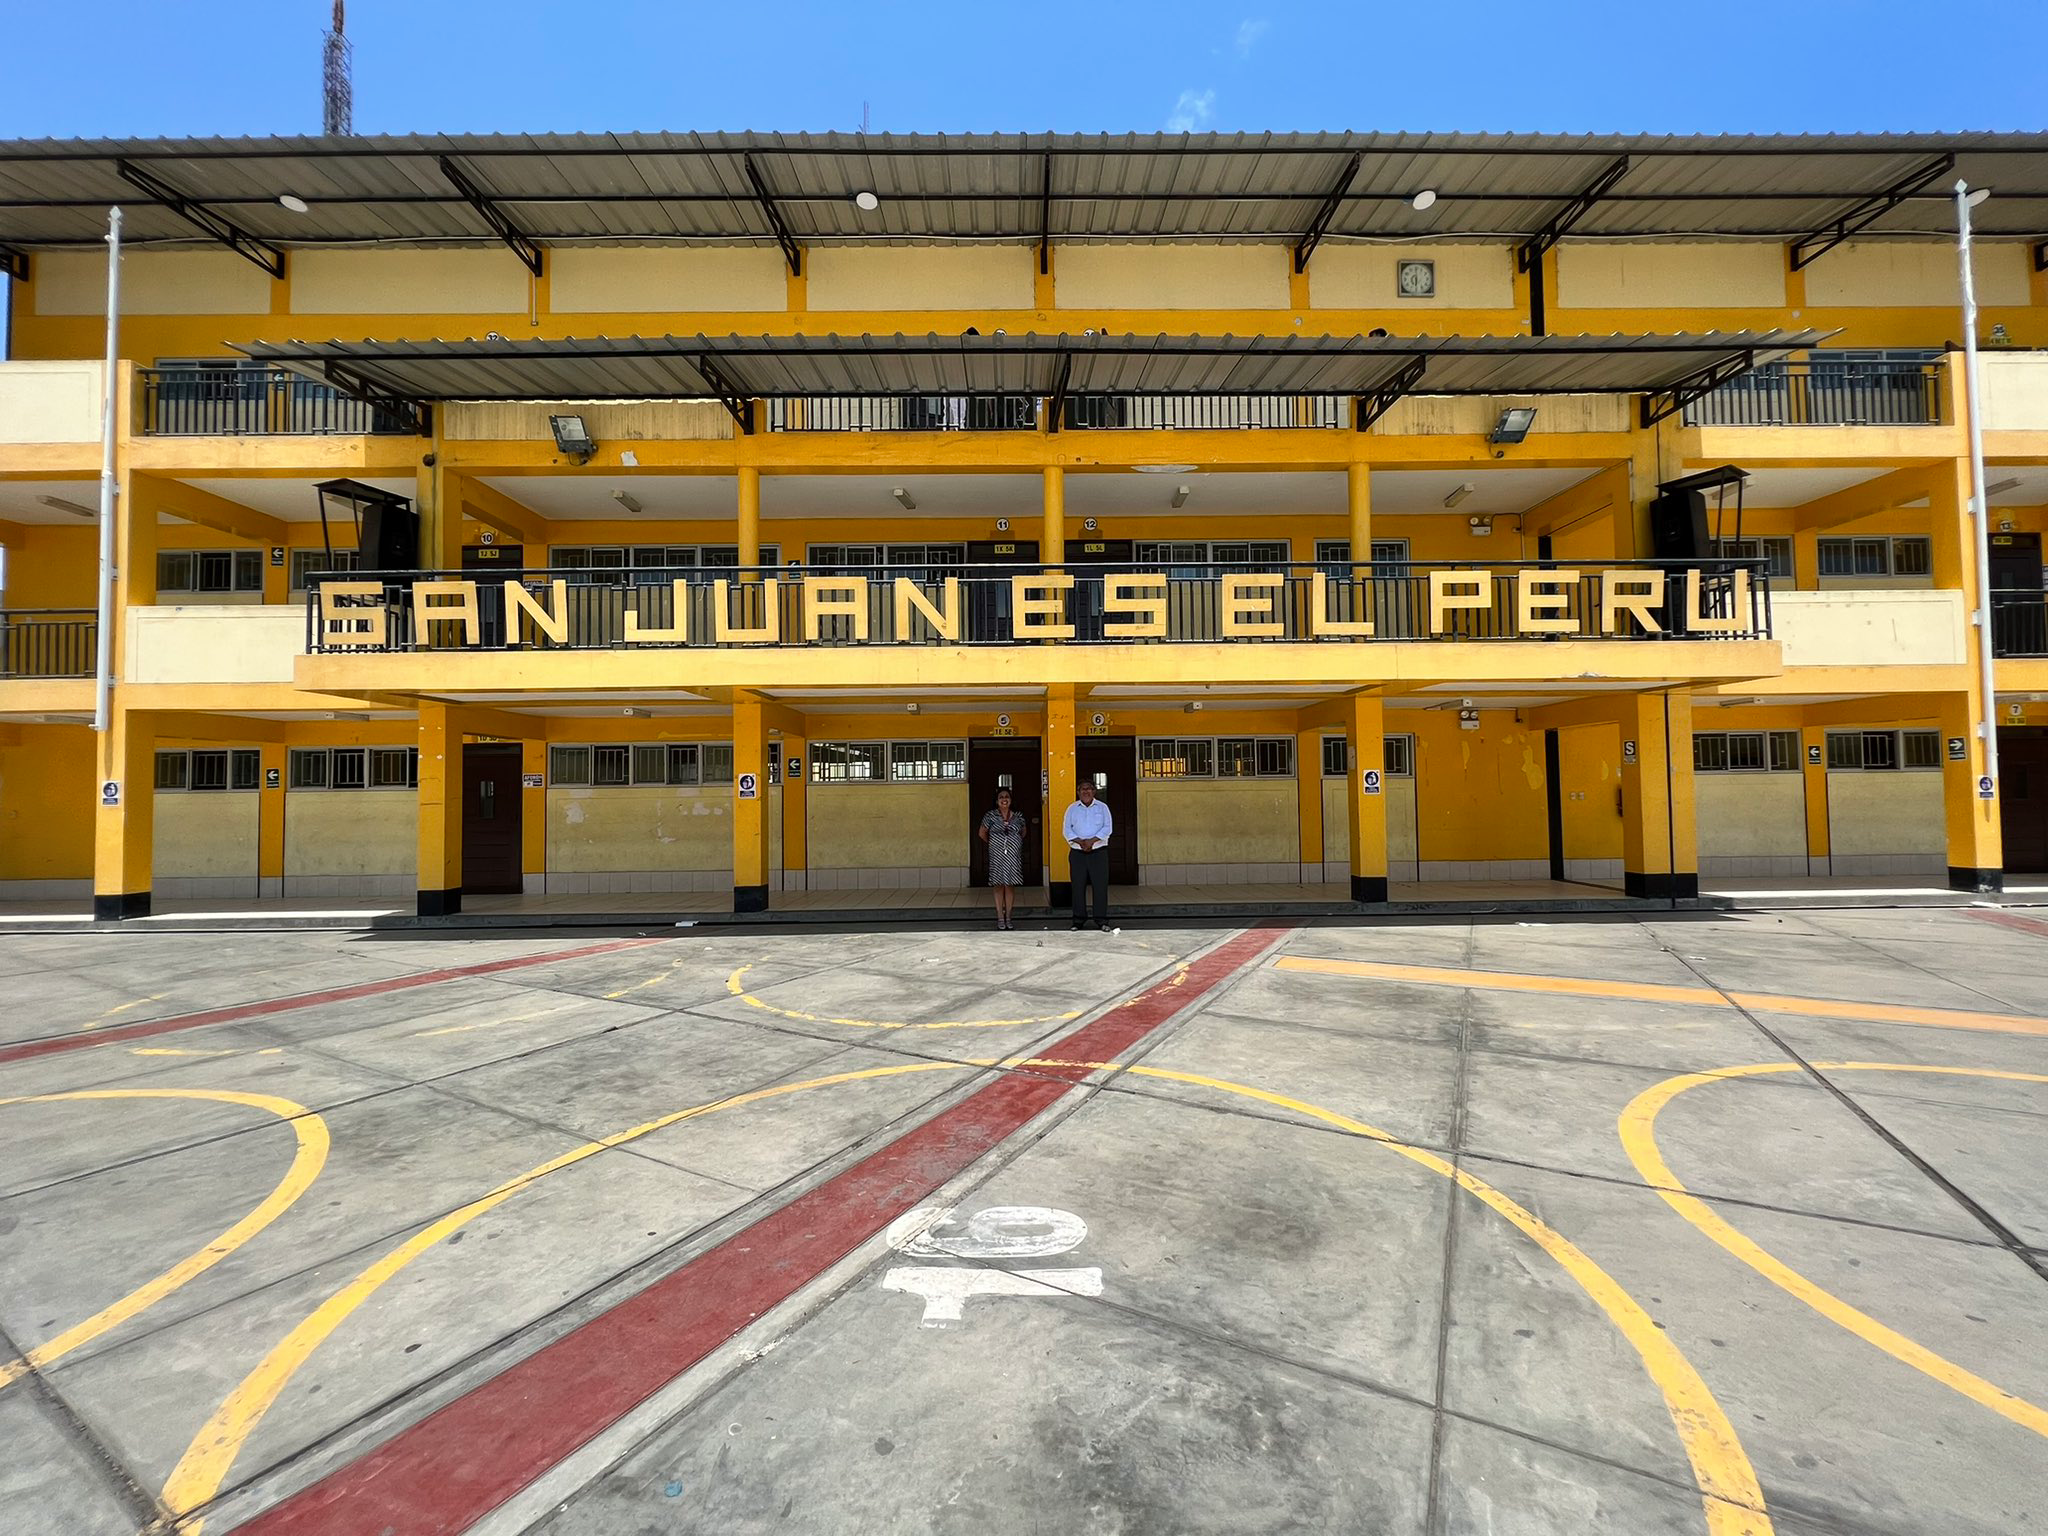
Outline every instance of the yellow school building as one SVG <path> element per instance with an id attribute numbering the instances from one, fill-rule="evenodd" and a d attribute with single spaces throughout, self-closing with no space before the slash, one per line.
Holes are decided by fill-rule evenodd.
<path id="1" fill-rule="evenodd" d="M 1356 904 L 1524 896 L 1673 902 L 1719 887 L 1995 889 L 2048 867 L 2048 136 L 602 135 L 0 142 L 0 265 L 11 279 L 0 420 L 0 905 L 123 920 L 178 902 L 383 903 L 427 916 L 564 907 L 753 913 L 951 900 L 986 880 L 975 826 L 1001 786 L 1037 821 L 1026 884 L 1065 902 L 1060 814 L 1086 776 L 1117 817 L 1111 877 L 1132 899 Z M 1956 182 L 1991 192 L 1971 209 L 1978 364 L 1966 377 Z M 109 368 L 109 208 L 119 206 L 122 256 Z M 114 510 L 102 598 L 102 485 Z"/>

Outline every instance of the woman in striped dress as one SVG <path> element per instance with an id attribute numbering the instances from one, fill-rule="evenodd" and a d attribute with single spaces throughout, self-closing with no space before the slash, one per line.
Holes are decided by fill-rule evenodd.
<path id="1" fill-rule="evenodd" d="M 1012 795 L 1008 788 L 998 789 L 995 808 L 982 817 L 978 834 L 988 848 L 988 883 L 994 892 L 997 929 L 1014 929 L 1015 890 L 1022 882 L 1022 849 L 1028 826 L 1028 817 L 1012 809 Z"/>

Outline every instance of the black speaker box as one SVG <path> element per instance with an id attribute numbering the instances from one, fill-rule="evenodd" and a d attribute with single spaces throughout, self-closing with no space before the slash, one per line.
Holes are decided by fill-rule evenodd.
<path id="1" fill-rule="evenodd" d="M 382 571 L 407 571 L 416 568 L 419 542 L 419 522 L 417 513 L 409 504 L 371 504 L 362 509 L 360 531 L 360 562 L 361 568 Z"/>
<path id="2" fill-rule="evenodd" d="M 1660 560 L 1689 560 L 1705 557 L 1709 552 L 1705 496 L 1701 491 L 1663 492 L 1652 502 L 1650 513 L 1653 556 Z"/>

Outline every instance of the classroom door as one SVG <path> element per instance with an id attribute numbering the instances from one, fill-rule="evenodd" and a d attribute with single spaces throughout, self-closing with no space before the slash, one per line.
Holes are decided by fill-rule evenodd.
<path id="1" fill-rule="evenodd" d="M 522 806 L 521 753 L 518 745 L 468 744 L 463 748 L 462 890 L 478 894 L 519 894 L 522 890 Z"/>
<path id="2" fill-rule="evenodd" d="M 1110 845 L 1109 878 L 1113 885 L 1136 885 L 1139 880 L 1138 841 L 1138 809 L 1135 744 L 1131 737 L 1081 737 L 1076 740 L 1076 783 L 1091 776 L 1097 786 L 1097 795 L 1111 810 L 1113 829 Z"/>
<path id="3" fill-rule="evenodd" d="M 987 847 L 977 835 L 982 816 L 994 806 L 997 789 L 1007 787 L 1012 791 L 1013 810 L 1026 816 L 1029 828 L 1022 851 L 1023 886 L 1042 886 L 1043 809 L 1040 796 L 1041 752 L 1037 738 L 970 739 L 968 760 L 970 887 L 986 887 L 988 872 Z"/>
<path id="4" fill-rule="evenodd" d="M 2000 763 L 2000 807 L 2003 868 L 2009 873 L 2048 873 L 2048 732 L 2026 728 L 2005 728 L 1998 731 Z"/>

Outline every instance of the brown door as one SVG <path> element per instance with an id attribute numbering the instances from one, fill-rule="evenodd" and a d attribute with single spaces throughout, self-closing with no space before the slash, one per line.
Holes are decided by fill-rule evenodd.
<path id="1" fill-rule="evenodd" d="M 491 578 L 494 571 L 508 576 L 518 571 L 524 563 L 523 545 L 505 544 L 464 546 L 461 562 L 463 571 L 482 573 L 472 579 L 476 579 L 481 644 L 486 648 L 500 648 L 506 643 L 503 581 Z"/>
<path id="2" fill-rule="evenodd" d="M 967 565 L 984 569 L 971 570 L 964 582 L 963 597 L 966 608 L 966 639 L 976 642 L 1009 642 L 1012 638 L 1012 586 L 1007 574 L 985 568 L 1012 565 L 1028 566 L 1037 564 L 1038 546 L 1034 540 L 1005 540 L 969 543 L 965 552 Z"/>
<path id="3" fill-rule="evenodd" d="M 1091 775 L 1097 786 L 1097 797 L 1110 808 L 1113 829 L 1109 849 L 1109 879 L 1113 885 L 1136 885 L 1139 878 L 1135 743 L 1132 737 L 1077 737 L 1076 782 Z"/>
<path id="4" fill-rule="evenodd" d="M 2035 873 L 2048 872 L 2048 730 L 2006 728 L 1998 732 L 2000 763 L 2000 809 L 2003 845 L 2003 866 L 2007 872 Z"/>
<path id="5" fill-rule="evenodd" d="M 463 778 L 464 788 L 462 834 L 463 890 L 478 894 L 519 894 L 522 889 L 522 811 L 520 747 L 513 745 L 469 744 L 463 749 Z"/>
<path id="6" fill-rule="evenodd" d="M 1043 819 L 1040 791 L 1041 747 L 1035 739 L 972 739 L 969 744 L 968 778 L 970 794 L 969 842 L 971 887 L 980 888 L 987 884 L 988 866 L 987 847 L 977 834 L 983 814 L 994 807 L 996 791 L 1004 786 L 1012 791 L 1013 810 L 1027 818 L 1030 827 L 1023 846 L 1022 871 L 1025 888 L 1041 886 Z"/>

